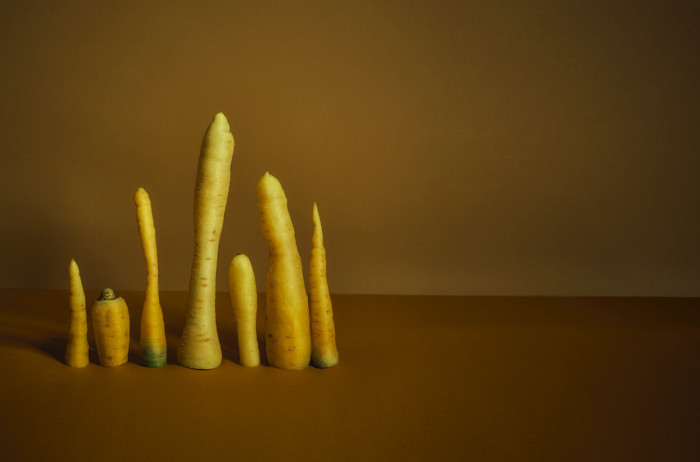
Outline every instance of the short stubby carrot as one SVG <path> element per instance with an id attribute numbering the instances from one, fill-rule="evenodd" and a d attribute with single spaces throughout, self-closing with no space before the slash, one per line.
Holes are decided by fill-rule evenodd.
<path id="1" fill-rule="evenodd" d="M 102 291 L 100 298 L 94 301 L 91 310 L 92 322 L 100 364 L 108 367 L 117 366 L 125 363 L 128 359 L 130 332 L 130 321 L 128 308 L 124 299 L 115 295 L 112 289 L 107 288 Z"/>
<path id="2" fill-rule="evenodd" d="M 256 331 L 257 299 L 256 284 L 252 265 L 248 257 L 243 254 L 238 254 L 232 260 L 229 268 L 228 277 L 230 297 L 237 331 L 240 361 L 242 366 L 253 367 L 260 365 L 260 357 Z"/>

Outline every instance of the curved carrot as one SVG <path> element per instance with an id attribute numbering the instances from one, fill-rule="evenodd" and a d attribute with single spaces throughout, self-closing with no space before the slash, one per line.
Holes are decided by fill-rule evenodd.
<path id="1" fill-rule="evenodd" d="M 326 265 L 326 253 L 323 241 L 323 235 L 321 223 L 316 202 L 313 206 L 313 230 L 312 245 L 309 268 L 310 305 L 312 345 L 312 361 L 315 366 L 325 368 L 336 365 L 339 361 L 339 357 L 336 344 L 335 330 L 331 300 L 327 282 Z"/>
<path id="2" fill-rule="evenodd" d="M 69 338 L 66 350 L 65 358 L 65 362 L 68 366 L 75 367 L 84 367 L 88 365 L 89 361 L 89 347 L 87 339 L 87 322 L 85 297 L 77 263 L 72 259 L 69 266 L 70 302 L 70 323 Z"/>
<path id="3" fill-rule="evenodd" d="M 311 348 L 308 301 L 304 283 L 301 261 L 297 247 L 292 223 L 287 207 L 287 199 L 279 181 L 268 172 L 258 182 L 258 204 L 261 217 L 262 230 L 269 247 L 269 261 L 266 278 L 266 351 L 269 364 L 282 369 L 297 370 L 307 367 L 310 360 Z"/>
<path id="4" fill-rule="evenodd" d="M 138 188 L 134 198 L 137 209 L 137 215 L 138 227 L 147 268 L 147 280 L 144 304 L 141 319 L 140 334 L 141 362 L 144 366 L 153 367 L 163 367 L 167 361 L 167 352 L 165 332 L 162 309 L 159 302 L 158 277 L 158 264 L 156 240 L 156 234 L 153 219 L 151 203 L 148 193 L 142 188 Z"/>
<path id="5" fill-rule="evenodd" d="M 222 113 L 218 113 L 207 129 L 201 148 L 195 191 L 194 217 L 195 221 L 195 248 L 189 288 L 189 294 L 184 327 L 177 352 L 178 364 L 195 369 L 211 369 L 220 366 L 222 355 L 216 326 L 215 297 L 216 273 L 219 242 L 228 194 L 230 178 L 230 168 L 234 147 L 234 142 L 227 119 Z"/>

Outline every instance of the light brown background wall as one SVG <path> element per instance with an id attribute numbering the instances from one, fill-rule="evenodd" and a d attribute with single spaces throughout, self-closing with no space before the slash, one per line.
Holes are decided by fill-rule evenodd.
<path id="1" fill-rule="evenodd" d="M 146 279 L 131 196 L 140 185 L 150 191 L 158 233 L 162 289 L 186 289 L 192 252 L 192 197 L 198 150 L 204 129 L 217 111 L 227 114 L 236 140 L 229 205 L 220 250 L 220 290 L 225 289 L 225 268 L 236 251 L 250 254 L 261 288 L 267 258 L 256 211 L 255 183 L 267 169 L 281 180 L 287 192 L 303 261 L 308 260 L 311 202 L 319 203 L 326 234 L 331 291 L 351 293 L 606 295 L 700 295 L 699 9 L 696 2 L 385 2 L 363 1 L 339 2 L 48 2 L 4 1 L 0 18 L 0 243 L 0 287 L 65 288 L 68 261 L 75 256 L 87 288 L 140 289 Z"/>

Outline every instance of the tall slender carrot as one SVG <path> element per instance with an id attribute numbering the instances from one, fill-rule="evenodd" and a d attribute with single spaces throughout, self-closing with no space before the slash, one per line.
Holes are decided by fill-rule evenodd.
<path id="1" fill-rule="evenodd" d="M 256 330 L 257 296 L 254 272 L 249 258 L 243 254 L 238 254 L 233 258 L 229 267 L 228 279 L 230 296 L 237 330 L 240 361 L 242 366 L 253 367 L 260 365 L 260 358 Z"/>
<path id="2" fill-rule="evenodd" d="M 69 266 L 70 308 L 70 319 L 69 338 L 66 350 L 65 358 L 65 362 L 68 366 L 75 367 L 84 367 L 88 365 L 89 361 L 89 347 L 87 339 L 87 321 L 85 297 L 78 266 L 74 259 L 72 258 Z"/>
<path id="3" fill-rule="evenodd" d="M 262 230 L 269 247 L 269 260 L 266 278 L 266 351 L 269 364 L 282 369 L 297 370 L 307 367 L 310 361 L 311 349 L 308 300 L 303 277 L 301 261 L 297 247 L 292 222 L 287 207 L 287 199 L 279 181 L 268 172 L 258 182 L 258 205 L 261 217 Z"/>
<path id="4" fill-rule="evenodd" d="M 147 192 L 142 188 L 138 188 L 134 198 L 137 209 L 137 219 L 139 232 L 147 268 L 147 279 L 144 304 L 141 319 L 140 334 L 141 362 L 144 366 L 153 367 L 163 367 L 167 361 L 167 350 L 163 314 L 159 299 L 158 264 L 156 237 L 150 198 Z"/>
<path id="5" fill-rule="evenodd" d="M 310 305 L 312 349 L 312 361 L 315 366 L 325 368 L 337 365 L 339 358 L 336 344 L 335 329 L 332 305 L 327 281 L 326 264 L 326 253 L 323 241 L 323 233 L 317 203 L 313 204 L 313 226 L 312 245 L 309 268 Z"/>
<path id="6" fill-rule="evenodd" d="M 201 148 L 195 191 L 194 211 L 195 235 L 194 256 L 190 280 L 188 302 L 185 317 L 185 324 L 177 352 L 178 364 L 195 369 L 211 369 L 220 366 L 222 355 L 216 325 L 215 302 L 215 290 L 218 249 L 230 183 L 230 168 L 234 147 L 234 142 L 227 119 L 222 113 L 218 113 L 209 126 L 205 134 Z"/>

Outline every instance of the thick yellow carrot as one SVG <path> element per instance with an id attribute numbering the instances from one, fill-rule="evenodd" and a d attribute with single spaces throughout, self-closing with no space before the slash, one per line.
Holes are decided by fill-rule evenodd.
<path id="1" fill-rule="evenodd" d="M 195 189 L 194 219 L 195 227 L 195 244 L 184 329 L 178 346 L 177 355 L 178 364 L 195 369 L 210 369 L 218 367 L 221 362 L 221 349 L 216 326 L 215 303 L 215 290 L 218 249 L 228 194 L 230 178 L 230 168 L 234 147 L 234 140 L 225 116 L 221 112 L 214 117 L 205 134 L 201 149 Z"/>
<path id="2" fill-rule="evenodd" d="M 257 296 L 254 272 L 249 258 L 243 254 L 238 254 L 232 260 L 229 268 L 228 279 L 230 296 L 237 328 L 240 361 L 243 366 L 253 367 L 260 365 L 260 358 L 256 330 Z"/>
<path id="3" fill-rule="evenodd" d="M 72 259 L 69 266 L 70 308 L 70 319 L 69 338 L 66 350 L 65 358 L 65 362 L 68 366 L 75 367 L 84 367 L 88 365 L 89 361 L 89 347 L 87 339 L 87 322 L 85 297 L 77 263 Z"/>
<path id="4" fill-rule="evenodd" d="M 143 188 L 139 188 L 134 197 L 137 210 L 137 217 L 138 227 L 147 268 L 147 278 L 144 304 L 141 318 L 140 333 L 141 362 L 144 366 L 153 367 L 163 367 L 167 361 L 167 351 L 163 315 L 159 300 L 158 265 L 156 238 L 156 234 L 153 220 L 151 202 L 148 194 Z"/>
<path id="5" fill-rule="evenodd" d="M 309 268 L 310 306 L 312 349 L 312 362 L 316 367 L 326 368 L 336 365 L 339 360 L 339 355 L 337 350 L 332 305 L 327 281 L 326 264 L 326 253 L 323 241 L 323 235 L 321 223 L 316 202 L 313 206 L 313 226 L 312 245 Z"/>
<path id="6" fill-rule="evenodd" d="M 308 300 L 304 283 L 301 261 L 297 247 L 292 223 L 287 207 L 287 199 L 279 181 L 268 172 L 258 182 L 258 205 L 261 217 L 262 230 L 269 247 L 269 262 L 266 277 L 266 351 L 269 364 L 282 369 L 297 370 L 307 367 L 310 360 L 311 349 Z"/>
<path id="7" fill-rule="evenodd" d="M 116 297 L 112 289 L 107 288 L 102 291 L 100 298 L 94 301 L 91 310 L 91 315 L 93 327 L 100 364 L 108 367 L 120 365 L 128 361 L 130 329 L 128 308 L 123 298 Z"/>

